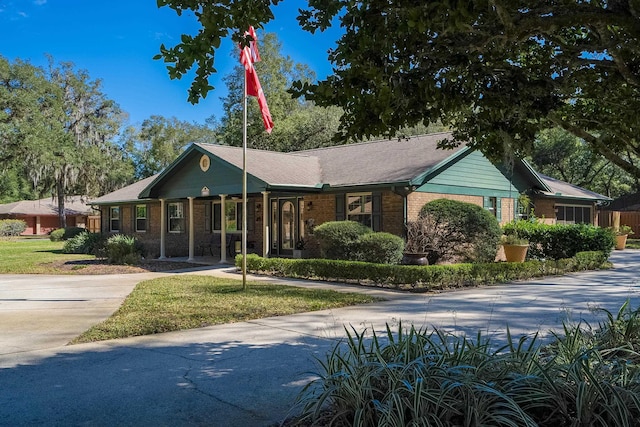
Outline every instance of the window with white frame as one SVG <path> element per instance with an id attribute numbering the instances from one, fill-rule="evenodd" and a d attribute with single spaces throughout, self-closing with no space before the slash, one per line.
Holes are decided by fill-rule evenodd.
<path id="1" fill-rule="evenodd" d="M 591 224 L 592 220 L 591 207 L 582 205 L 555 205 L 556 215 L 556 223 L 561 224 Z"/>
<path id="2" fill-rule="evenodd" d="M 146 232 L 147 228 L 147 205 L 135 205 L 135 232 Z"/>
<path id="3" fill-rule="evenodd" d="M 225 200 L 225 207 L 224 211 L 225 219 L 225 232 L 236 232 L 242 230 L 242 202 L 233 200 Z M 222 206 L 221 201 L 215 201 L 213 204 L 213 231 L 221 231 L 222 225 Z"/>
<path id="4" fill-rule="evenodd" d="M 346 211 L 347 220 L 358 222 L 367 226 L 368 227 L 372 227 L 372 193 L 351 193 L 347 195 L 347 213 Z"/>
<path id="5" fill-rule="evenodd" d="M 168 231 L 172 233 L 181 233 L 185 231 L 184 203 L 180 202 L 172 202 L 168 204 Z"/>
<path id="6" fill-rule="evenodd" d="M 110 227 L 110 232 L 119 232 L 120 230 L 120 207 L 118 206 L 111 206 L 110 209 L 109 221 Z"/>

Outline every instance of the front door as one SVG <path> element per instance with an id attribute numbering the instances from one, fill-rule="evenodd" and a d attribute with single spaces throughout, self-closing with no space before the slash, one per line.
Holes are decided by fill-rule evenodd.
<path id="1" fill-rule="evenodd" d="M 280 198 L 278 199 L 273 199 L 271 205 L 271 223 L 272 250 L 276 256 L 292 256 L 298 240 L 299 236 L 298 226 L 299 222 L 299 213 L 297 207 L 298 202 L 297 198 Z"/>

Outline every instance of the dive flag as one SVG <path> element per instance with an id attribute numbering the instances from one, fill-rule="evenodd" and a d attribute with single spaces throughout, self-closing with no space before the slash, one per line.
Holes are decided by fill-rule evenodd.
<path id="1" fill-rule="evenodd" d="M 253 96 L 258 98 L 258 103 L 261 113 L 265 129 L 270 134 L 274 126 L 263 90 L 253 64 L 260 61 L 260 57 L 257 45 L 257 36 L 253 27 L 249 26 L 249 31 L 244 34 L 251 36 L 253 40 L 244 48 L 240 45 L 241 52 L 240 56 L 240 60 L 245 69 L 246 89 L 246 96 Z"/>

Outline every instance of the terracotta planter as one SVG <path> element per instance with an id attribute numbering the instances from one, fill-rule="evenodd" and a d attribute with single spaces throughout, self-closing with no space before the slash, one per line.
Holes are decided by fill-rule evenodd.
<path id="1" fill-rule="evenodd" d="M 507 262 L 524 262 L 525 260 L 529 245 L 513 245 L 503 244 L 503 248 L 505 256 Z"/>
<path id="2" fill-rule="evenodd" d="M 403 255 L 402 264 L 409 265 L 428 265 L 428 261 L 425 253 L 404 253 Z"/>
<path id="3" fill-rule="evenodd" d="M 616 250 L 621 250 L 625 249 L 627 239 L 628 235 L 624 234 L 625 235 L 617 235 L 615 236 L 616 240 L 615 247 Z"/>

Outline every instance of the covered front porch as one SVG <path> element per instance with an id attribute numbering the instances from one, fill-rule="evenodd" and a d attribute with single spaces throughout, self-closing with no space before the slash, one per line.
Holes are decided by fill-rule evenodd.
<path id="1" fill-rule="evenodd" d="M 159 259 L 186 255 L 189 262 L 206 255 L 219 257 L 218 263 L 232 263 L 236 253 L 242 252 L 243 224 L 246 224 L 247 252 L 266 256 L 293 256 L 294 250 L 304 241 L 306 224 L 304 217 L 305 200 L 321 190 L 314 184 L 297 183 L 293 188 L 280 182 L 287 177 L 282 170 L 264 169 L 267 162 L 254 157 L 273 153 L 252 153 L 251 167 L 246 179 L 247 197 L 243 201 L 242 192 L 242 170 L 238 164 L 241 159 L 238 148 L 195 144 L 144 188 L 137 197 L 142 200 L 153 201 L 156 211 L 151 211 L 152 222 L 158 224 L 155 232 L 142 238 L 151 246 L 155 246 Z"/>

